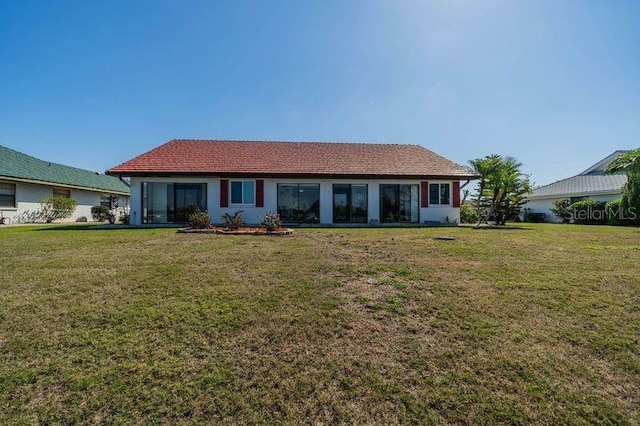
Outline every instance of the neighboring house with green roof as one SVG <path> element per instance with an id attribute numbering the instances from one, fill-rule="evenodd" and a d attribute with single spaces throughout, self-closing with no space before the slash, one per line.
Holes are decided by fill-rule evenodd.
<path id="1" fill-rule="evenodd" d="M 110 204 L 111 195 L 119 196 L 118 203 L 120 207 L 128 208 L 129 202 L 129 186 L 121 180 L 115 177 L 77 168 L 44 161 L 0 145 L 0 217 L 5 218 L 5 222 L 16 223 L 28 221 L 39 208 L 41 200 L 53 196 L 69 197 L 77 202 L 77 207 L 73 215 L 69 220 L 74 222 L 83 217 L 91 221 L 91 206 Z"/>
<path id="2" fill-rule="evenodd" d="M 606 202 L 622 198 L 622 189 L 627 179 L 625 174 L 606 174 L 606 168 L 611 162 L 626 151 L 618 150 L 601 160 L 578 175 L 563 179 L 553 183 L 535 188 L 527 198 L 525 209 L 531 213 L 545 213 L 545 221 L 556 222 L 561 221 L 550 211 L 554 206 L 554 201 L 560 199 L 569 199 L 573 202 L 589 199 Z"/>

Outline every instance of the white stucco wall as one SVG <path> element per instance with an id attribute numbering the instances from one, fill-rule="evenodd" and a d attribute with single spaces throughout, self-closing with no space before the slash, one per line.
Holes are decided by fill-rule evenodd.
<path id="1" fill-rule="evenodd" d="M 214 223 L 221 223 L 223 214 L 244 210 L 245 224 L 258 224 L 267 212 L 277 212 L 277 185 L 289 183 L 294 184 L 320 184 L 320 224 L 333 224 L 333 184 L 368 184 L 368 220 L 380 220 L 379 184 L 420 184 L 419 180 L 330 179 L 288 179 L 284 178 L 272 179 L 264 179 L 264 207 L 260 208 L 251 206 L 231 206 L 227 208 L 220 208 L 220 179 L 216 177 L 208 178 L 196 177 L 192 178 L 178 177 L 131 177 L 131 216 L 132 224 L 138 225 L 142 224 L 142 182 L 181 183 L 207 183 L 207 209 Z M 419 223 L 430 222 L 445 222 L 448 217 L 450 223 L 459 222 L 459 208 L 455 208 L 450 205 L 442 206 L 433 205 L 427 208 L 419 208 Z M 452 183 L 452 181 L 430 181 L 430 183 Z"/>
<path id="2" fill-rule="evenodd" d="M 28 215 L 37 211 L 40 209 L 40 201 L 45 198 L 52 197 L 54 186 L 42 185 L 19 182 L 11 182 L 16 184 L 16 207 L 12 208 L 4 207 L 0 207 L 3 216 L 10 219 L 10 223 L 24 222 Z M 91 207 L 100 204 L 100 199 L 101 195 L 108 195 L 108 193 L 95 192 L 77 189 L 70 189 L 71 198 L 77 202 L 77 206 L 71 218 L 65 220 L 65 222 L 73 222 L 82 217 L 86 217 L 88 221 L 92 221 L 91 212 Z M 125 196 L 119 195 L 118 203 L 122 207 L 128 208 L 129 204 L 129 196 Z"/>

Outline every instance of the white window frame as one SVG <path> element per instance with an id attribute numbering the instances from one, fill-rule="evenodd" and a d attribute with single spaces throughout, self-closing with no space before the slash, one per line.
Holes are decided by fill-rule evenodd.
<path id="1" fill-rule="evenodd" d="M 429 206 L 452 206 L 452 184 L 449 182 L 429 182 L 428 195 L 429 202 Z M 447 185 L 449 189 L 449 203 L 442 203 L 442 197 L 441 186 L 443 185 Z M 431 195 L 431 185 L 438 185 L 438 202 L 432 202 Z"/>
<path id="2" fill-rule="evenodd" d="M 256 181 L 251 179 L 236 179 L 232 180 L 229 180 L 229 206 L 240 207 L 244 206 L 249 207 L 254 207 L 256 202 Z M 241 182 L 242 193 L 241 197 L 243 201 L 240 203 L 233 203 L 233 183 L 238 183 L 236 182 Z M 253 202 L 249 203 L 245 202 L 245 183 L 249 183 L 249 182 L 253 184 Z"/>

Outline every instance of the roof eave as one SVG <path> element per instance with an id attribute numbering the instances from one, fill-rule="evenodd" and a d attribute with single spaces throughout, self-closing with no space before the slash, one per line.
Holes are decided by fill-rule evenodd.
<path id="1" fill-rule="evenodd" d="M 182 176 L 233 178 L 247 177 L 266 178 L 324 178 L 345 179 L 349 178 L 364 179 L 430 179 L 453 180 L 475 180 L 480 176 L 472 175 L 440 174 L 397 174 L 361 173 L 355 174 L 341 173 L 272 173 L 245 171 L 247 172 L 192 172 L 170 171 L 121 171 L 109 170 L 105 174 L 121 177 L 159 177 Z"/>
<path id="2" fill-rule="evenodd" d="M 526 197 L 527 200 L 556 199 L 579 197 L 591 196 L 598 195 L 617 195 L 622 193 L 622 189 L 618 190 L 608 190 L 580 192 L 567 193 L 561 194 L 535 195 Z"/>
<path id="3" fill-rule="evenodd" d="M 81 190 L 92 192 L 111 193 L 121 195 L 130 195 L 130 192 L 121 191 L 112 189 L 92 187 L 77 185 L 49 181 L 30 179 L 23 178 L 10 176 L 0 175 L 0 180 L 9 181 L 48 186 Z"/>

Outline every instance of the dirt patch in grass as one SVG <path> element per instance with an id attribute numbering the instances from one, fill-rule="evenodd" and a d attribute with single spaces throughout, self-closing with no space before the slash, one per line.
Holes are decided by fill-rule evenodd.
<path id="1" fill-rule="evenodd" d="M 239 229 L 233 230 L 221 227 L 214 227 L 207 229 L 194 229 L 192 228 L 180 229 L 176 232 L 181 233 L 212 234 L 231 235 L 264 235 L 277 236 L 292 235 L 293 230 L 288 228 L 279 228 L 272 231 L 268 231 L 264 228 L 258 227 L 242 227 Z"/>

